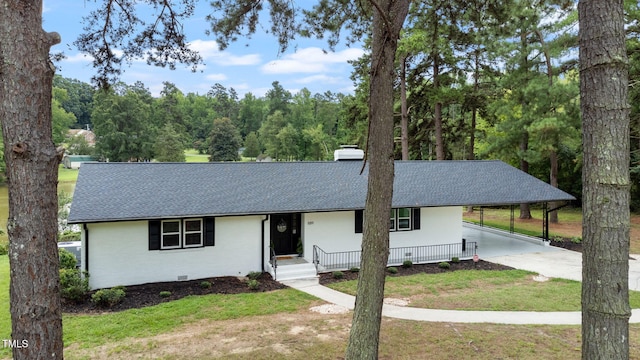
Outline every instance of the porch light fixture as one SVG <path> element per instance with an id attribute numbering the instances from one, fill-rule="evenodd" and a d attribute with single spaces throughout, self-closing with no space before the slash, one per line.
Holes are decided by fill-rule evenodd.
<path id="1" fill-rule="evenodd" d="M 276 228 L 278 232 L 282 233 L 286 231 L 287 229 L 287 225 L 285 221 L 281 217 L 281 219 L 277 225 Z"/>

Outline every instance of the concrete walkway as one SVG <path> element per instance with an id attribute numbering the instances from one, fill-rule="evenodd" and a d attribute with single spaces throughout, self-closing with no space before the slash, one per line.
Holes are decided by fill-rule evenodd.
<path id="1" fill-rule="evenodd" d="M 515 236 L 504 232 L 492 232 L 473 226 L 464 226 L 463 237 L 470 241 L 478 241 L 478 255 L 484 260 L 538 273 L 547 277 L 557 277 L 581 281 L 581 254 L 576 252 L 543 245 L 541 241 L 531 238 Z M 383 316 L 402 319 L 437 322 L 480 323 L 554 325 L 581 325 L 581 312 L 479 311 L 461 311 L 417 308 L 383 304 Z M 331 289 L 319 284 L 317 279 L 284 281 L 284 284 L 341 307 L 352 310 L 355 302 L 355 297 Z M 630 289 L 640 291 L 640 260 L 635 260 L 630 260 L 630 276 L 629 281 Z M 640 323 L 640 309 L 634 309 L 629 323 Z M 636 259 L 640 256 L 631 256 Z"/>

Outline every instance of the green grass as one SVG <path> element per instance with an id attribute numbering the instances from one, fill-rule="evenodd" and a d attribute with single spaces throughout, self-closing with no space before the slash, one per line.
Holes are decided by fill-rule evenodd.
<path id="1" fill-rule="evenodd" d="M 10 339 L 11 331 L 10 309 L 9 306 L 10 302 L 9 293 L 9 280 L 10 276 L 9 269 L 9 258 L 5 255 L 0 255 L 0 339 Z M 11 353 L 10 349 L 0 346 L 0 357 L 9 357 Z"/>
<path id="2" fill-rule="evenodd" d="M 199 154 L 197 150 L 193 149 L 187 149 L 189 150 L 185 150 L 185 158 L 186 162 L 208 162 L 209 160 L 209 155 L 205 154 Z"/>
<path id="3" fill-rule="evenodd" d="M 492 311 L 580 311 L 581 291 L 581 282 L 562 279 L 552 279 L 546 282 L 537 282 L 532 279 L 534 273 L 521 270 L 495 271 L 482 271 L 468 270 L 434 274 L 418 274 L 409 276 L 387 277 L 385 288 L 385 297 L 411 299 L 411 306 L 425 308 Z M 357 281 L 347 281 L 328 285 L 333 289 L 353 295 L 356 293 Z M 632 292 L 630 294 L 631 308 L 640 308 L 640 292 Z"/>
<path id="4" fill-rule="evenodd" d="M 75 343 L 82 347 L 92 347 L 129 338 L 146 337 L 170 331 L 179 326 L 205 319 L 211 321 L 234 319 L 253 316 L 295 312 L 308 307 L 316 299 L 310 295 L 291 289 L 287 289 L 263 293 L 252 293 L 228 295 L 219 295 L 193 296 L 149 307 L 99 315 L 63 315 L 63 323 L 65 347 Z"/>
<path id="5" fill-rule="evenodd" d="M 59 183 L 76 183 L 79 171 L 80 170 L 74 169 L 68 169 L 61 165 L 60 165 L 58 173 L 58 179 Z"/>

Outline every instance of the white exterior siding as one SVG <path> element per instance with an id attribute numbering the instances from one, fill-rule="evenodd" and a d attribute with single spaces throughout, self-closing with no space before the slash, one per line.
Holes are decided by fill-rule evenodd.
<path id="1" fill-rule="evenodd" d="M 130 285 L 156 282 L 177 281 L 179 276 L 186 276 L 188 280 L 218 276 L 232 276 L 245 275 L 251 271 L 261 271 L 260 251 L 261 243 L 261 216 L 243 216 L 241 217 L 219 217 L 215 219 L 215 246 L 188 249 L 166 250 L 148 250 L 148 221 L 142 221 L 87 224 L 89 235 L 89 263 L 90 285 L 92 289 L 111 287 L 119 285 Z M 83 234 L 83 269 L 86 262 L 85 256 L 86 240 Z"/>
<path id="2" fill-rule="evenodd" d="M 262 271 L 263 260 L 267 271 L 271 270 L 268 263 L 270 258 L 270 221 L 264 221 L 266 216 L 250 216 L 215 217 L 215 246 L 186 249 L 166 250 L 149 250 L 149 221 L 130 221 L 87 224 L 89 239 L 89 261 L 90 285 L 92 289 L 157 282 L 175 281 L 184 276 L 189 280 L 220 276 L 242 276 L 251 271 Z M 302 214 L 301 223 L 301 234 L 304 246 L 304 258 L 309 262 L 313 262 L 313 246 L 317 245 L 326 252 L 361 251 L 362 233 L 355 233 L 355 211 L 341 211 L 337 212 L 321 212 Z M 449 207 L 425 208 L 420 209 L 420 230 L 390 232 L 390 247 L 403 247 L 461 243 L 462 231 L 462 211 L 459 206 Z M 86 234 L 83 229 L 82 244 L 82 261 L 85 268 Z M 264 250 L 264 258 L 260 260 Z M 264 249 L 262 241 L 264 234 Z"/>
<path id="3" fill-rule="evenodd" d="M 355 233 L 355 211 L 343 211 L 341 212 L 324 212 L 304 214 L 302 220 L 304 251 L 304 257 L 309 261 L 313 261 L 313 246 L 316 245 L 326 252 L 361 251 L 362 233 Z M 407 231 L 395 231 L 390 233 L 390 248 L 402 247 L 462 243 L 462 211 L 460 206 L 446 207 L 420 208 L 420 229 Z"/>

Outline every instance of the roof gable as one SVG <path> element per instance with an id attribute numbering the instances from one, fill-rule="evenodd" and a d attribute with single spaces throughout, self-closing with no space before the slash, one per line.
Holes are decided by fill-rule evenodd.
<path id="1" fill-rule="evenodd" d="M 75 223 L 195 216 L 211 216 L 349 210 L 364 208 L 367 188 L 367 166 L 361 175 L 362 162 L 348 162 L 199 163 L 86 163 L 81 167 L 69 216 L 69 223 Z M 420 207 L 466 205 L 496 205 L 567 200 L 574 200 L 572 196 L 500 161 L 397 161 L 395 167 L 393 207 Z"/>

